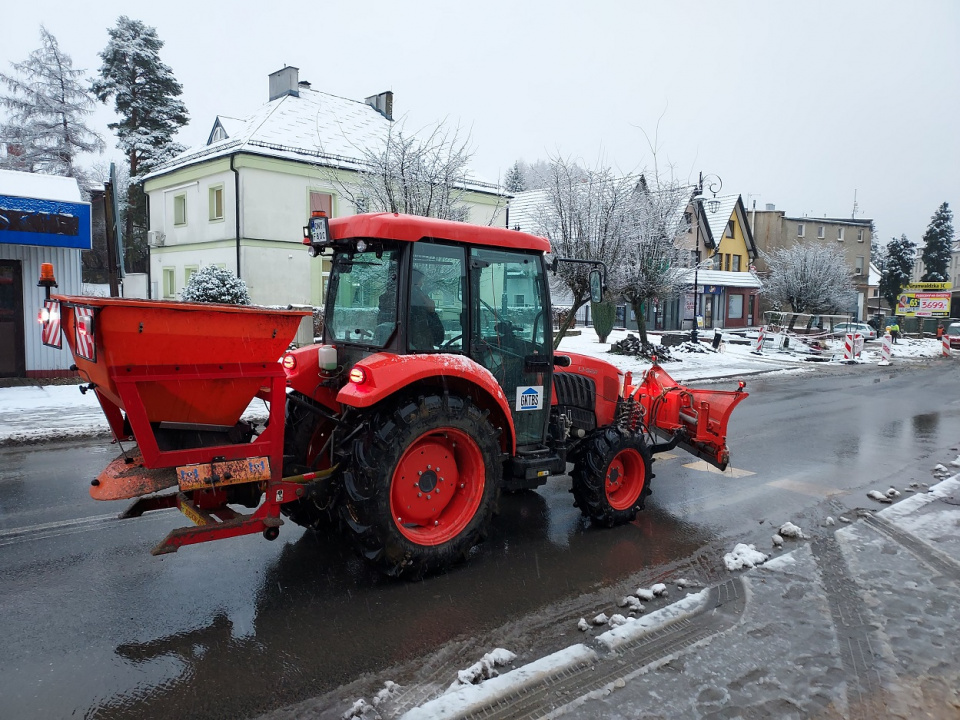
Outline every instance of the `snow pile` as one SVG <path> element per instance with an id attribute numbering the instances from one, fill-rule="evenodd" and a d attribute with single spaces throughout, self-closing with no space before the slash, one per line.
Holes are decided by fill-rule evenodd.
<path id="1" fill-rule="evenodd" d="M 891 503 L 893 500 L 884 493 L 874 490 L 872 490 L 867 493 L 867 497 L 882 503 Z"/>
<path id="2" fill-rule="evenodd" d="M 805 539 L 802 529 L 788 521 L 780 527 L 778 534 L 784 538 Z"/>
<path id="3" fill-rule="evenodd" d="M 502 648 L 497 648 L 491 652 L 484 655 L 480 661 L 466 669 L 458 671 L 457 680 L 446 690 L 449 692 L 466 685 L 475 685 L 500 674 L 495 668 L 512 662 L 517 657 L 514 653 Z"/>
<path id="4" fill-rule="evenodd" d="M 356 700 L 351 707 L 341 715 L 342 720 L 351 720 L 355 718 L 363 718 L 367 720 L 381 720 L 382 716 L 377 709 L 398 690 L 400 686 L 396 683 L 392 681 L 386 681 L 384 687 L 374 696 L 372 704 L 363 698 Z"/>
<path id="5" fill-rule="evenodd" d="M 745 568 L 753 568 L 765 562 L 769 558 L 766 554 L 756 550 L 755 545 L 751 544 L 738 543 L 731 553 L 727 553 L 724 557 L 724 562 L 727 569 L 731 571 L 739 570 Z"/>

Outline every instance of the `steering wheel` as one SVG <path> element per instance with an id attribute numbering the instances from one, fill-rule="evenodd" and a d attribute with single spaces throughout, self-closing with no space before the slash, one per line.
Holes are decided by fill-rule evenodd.
<path id="1" fill-rule="evenodd" d="M 444 342 L 440 346 L 440 350 L 450 349 L 456 341 L 462 340 L 463 335 L 461 334 L 455 336 Z"/>
<path id="2" fill-rule="evenodd" d="M 368 337 L 373 337 L 375 333 L 365 328 L 356 328 L 352 331 L 361 339 Z"/>

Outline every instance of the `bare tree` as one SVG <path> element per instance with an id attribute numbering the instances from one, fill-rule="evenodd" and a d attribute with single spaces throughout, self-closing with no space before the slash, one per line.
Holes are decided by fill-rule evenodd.
<path id="1" fill-rule="evenodd" d="M 631 228 L 636 178 L 617 177 L 608 167 L 585 169 L 571 160 L 557 157 L 551 159 L 544 189 L 544 201 L 539 207 L 536 218 L 537 230 L 550 240 L 554 256 L 604 262 L 609 269 L 620 261 L 625 237 Z M 590 300 L 589 279 L 590 266 L 584 264 L 560 263 L 557 268 L 558 285 L 565 288 L 571 296 L 571 309 L 562 322 L 553 342 L 556 347 L 574 321 L 575 313 Z"/>
<path id="2" fill-rule="evenodd" d="M 765 280 L 762 292 L 774 301 L 789 304 L 794 313 L 830 313 L 847 311 L 856 299 L 856 291 L 846 264 L 842 251 L 832 246 L 799 243 L 791 247 L 762 254 L 769 267 L 769 277 Z"/>
<path id="3" fill-rule="evenodd" d="M 639 335 L 643 346 L 649 346 L 646 329 L 644 305 L 655 300 L 662 302 L 676 297 L 689 283 L 689 274 L 686 269 L 686 261 L 678 249 L 678 241 L 687 232 L 689 225 L 685 210 L 690 198 L 690 187 L 675 181 L 657 179 L 651 188 L 642 175 L 631 200 L 632 213 L 626 230 L 621 260 L 611 272 L 609 281 L 611 290 L 628 301 L 637 319 Z"/>
<path id="4" fill-rule="evenodd" d="M 353 203 L 358 212 L 396 212 L 445 219 L 466 220 L 467 208 L 462 199 L 469 192 L 467 167 L 472 155 L 469 145 L 469 136 L 463 139 L 459 128 L 450 129 L 441 124 L 425 136 L 407 133 L 401 122 L 391 125 L 381 146 L 356 146 L 362 162 L 355 176 L 336 169 L 329 169 L 330 177 L 343 196 Z"/>

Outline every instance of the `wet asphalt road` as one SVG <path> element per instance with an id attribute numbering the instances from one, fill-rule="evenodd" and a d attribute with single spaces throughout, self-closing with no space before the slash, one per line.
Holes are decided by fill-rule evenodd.
<path id="1" fill-rule="evenodd" d="M 580 600 L 624 583 L 651 580 L 678 569 L 708 584 L 723 576 L 721 557 L 736 542 L 753 542 L 766 549 L 774 527 L 787 520 L 814 531 L 827 515 L 872 505 L 865 491 L 931 481 L 930 467 L 954 459 L 960 438 L 960 375 L 953 360 L 920 367 L 846 368 L 805 376 L 766 376 L 749 381 L 751 396 L 735 412 L 728 430 L 735 472 L 725 476 L 704 471 L 690 456 L 660 457 L 655 465 L 654 493 L 636 523 L 608 531 L 589 528 L 580 518 L 561 479 L 537 491 L 506 497 L 491 535 L 467 566 L 425 582 L 397 583 L 373 575 L 335 538 L 321 538 L 286 524 L 273 544 L 254 536 L 197 546 L 156 559 L 149 548 L 184 519 L 172 511 L 123 522 L 113 519 L 126 503 L 96 503 L 87 496 L 87 483 L 115 454 L 106 442 L 0 451 L 0 608 L 4 626 L 4 651 L 0 658 L 1 715 L 20 718 L 92 717 L 211 718 L 250 717 L 330 691 L 365 673 L 377 674 L 469 636 L 484 644 L 567 642 L 556 627 L 571 627 L 588 602 Z"/>

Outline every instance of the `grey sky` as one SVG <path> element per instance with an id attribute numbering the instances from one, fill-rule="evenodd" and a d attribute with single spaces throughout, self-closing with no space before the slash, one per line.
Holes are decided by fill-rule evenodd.
<path id="1" fill-rule="evenodd" d="M 142 4 L 107 0 L 87 5 L 57 0 L 6 7 L 0 63 L 6 73 L 40 44 L 39 25 L 43 22 L 77 66 L 94 74 L 116 18 L 123 13 L 155 27 L 165 46 L 161 54 L 182 84 L 192 123 L 178 137 L 187 146 L 204 142 L 217 113 L 243 117 L 267 100 L 267 74 L 289 63 L 313 88 L 356 100 L 389 89 L 395 93 L 394 110 L 412 129 L 445 121 L 469 131 L 475 151 L 472 167 L 478 176 L 495 182 L 517 158 L 530 162 L 558 154 L 626 172 L 652 168 L 654 162 L 644 133 L 657 140 L 659 172 L 693 180 L 700 171 L 721 175 L 724 192 L 741 192 L 746 205 L 772 203 L 790 215 L 850 217 L 856 192 L 859 218 L 873 217 L 883 241 L 903 233 L 918 242 L 936 208 L 946 200 L 956 212 L 960 201 L 960 144 L 956 136 L 960 104 L 960 4 L 954 0 L 834 0 L 827 2 L 620 0 L 456 3 L 437 1 L 324 3 L 316 2 L 218 4 L 176 1 Z M 104 108 L 94 120 L 111 148 L 116 142 L 105 127 L 112 117 Z"/>

